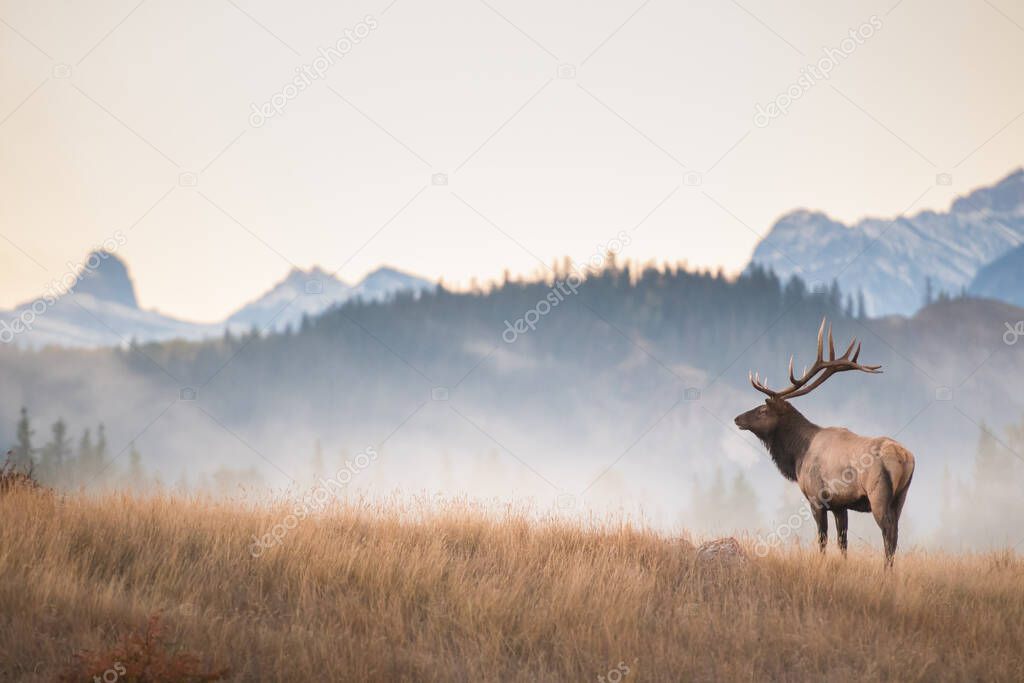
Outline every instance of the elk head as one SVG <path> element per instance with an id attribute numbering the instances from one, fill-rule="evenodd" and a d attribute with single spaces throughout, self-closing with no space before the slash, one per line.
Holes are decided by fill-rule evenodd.
<path id="1" fill-rule="evenodd" d="M 781 424 L 803 419 L 799 412 L 789 404 L 788 399 L 808 394 L 836 373 L 853 370 L 876 374 L 881 372 L 881 366 L 862 365 L 857 362 L 861 347 L 854 337 L 845 353 L 837 358 L 830 324 L 828 331 L 829 359 L 824 359 L 824 341 L 826 322 L 824 318 L 818 331 L 816 361 L 797 378 L 794 373 L 794 359 L 791 355 L 789 366 L 790 387 L 776 391 L 767 387 L 767 377 L 763 382 L 757 374 L 751 374 L 750 380 L 753 387 L 767 396 L 764 404 L 737 416 L 734 421 L 740 429 L 751 431 L 764 442 L 769 442 Z"/>

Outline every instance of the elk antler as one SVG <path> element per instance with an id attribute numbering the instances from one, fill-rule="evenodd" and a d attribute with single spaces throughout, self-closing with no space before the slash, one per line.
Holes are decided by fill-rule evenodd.
<path id="1" fill-rule="evenodd" d="M 774 391 L 766 386 L 767 378 L 762 382 L 758 374 L 754 374 L 749 378 L 754 388 L 772 398 L 785 399 L 806 395 L 822 384 L 830 377 L 839 372 L 854 370 L 875 374 L 881 373 L 881 365 L 863 365 L 856 363 L 862 346 L 854 338 L 843 355 L 837 358 L 830 324 L 828 330 L 829 359 L 825 361 L 823 344 L 826 320 L 823 318 L 818 334 L 817 345 L 817 358 L 813 365 L 798 378 L 794 374 L 792 355 L 789 364 L 789 377 L 791 385 L 785 389 Z"/>

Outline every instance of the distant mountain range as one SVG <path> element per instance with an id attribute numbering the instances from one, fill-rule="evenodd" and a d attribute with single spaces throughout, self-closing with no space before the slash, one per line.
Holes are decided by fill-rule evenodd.
<path id="1" fill-rule="evenodd" d="M 358 300 L 366 302 L 382 302 L 400 293 L 410 293 L 417 295 L 425 291 L 433 291 L 437 286 L 424 279 L 387 267 L 381 267 L 366 276 L 354 287 L 318 267 L 305 271 L 294 268 L 287 277 L 258 299 L 246 305 L 226 319 L 226 323 L 233 329 L 257 327 L 280 331 L 299 323 L 304 315 L 312 317 L 320 314 L 331 307 L 350 300 Z"/>
<path id="2" fill-rule="evenodd" d="M 758 265 L 770 268 L 783 279 L 798 276 L 813 287 L 826 286 L 835 280 L 847 295 L 863 294 L 867 313 L 875 317 L 892 314 L 911 315 L 922 307 L 928 294 L 966 292 L 1024 307 L 1024 169 L 1018 169 L 991 187 L 980 188 L 955 200 L 947 212 L 926 211 L 892 220 L 868 217 L 849 227 L 819 211 L 797 209 L 780 218 L 757 246 L 746 271 Z M 210 324 L 188 322 L 139 307 L 127 265 L 113 253 L 95 252 L 88 257 L 96 267 L 83 270 L 72 292 L 59 296 L 39 299 L 0 313 L 0 342 L 35 348 L 46 346 L 95 347 L 120 345 L 132 340 L 146 342 L 176 339 L 194 340 L 251 330 L 281 331 L 348 301 L 382 302 L 400 293 L 418 294 L 436 289 L 432 282 L 388 267 L 381 267 L 353 286 L 316 266 L 308 270 L 293 269 L 283 280 L 221 322 Z"/>
<path id="3" fill-rule="evenodd" d="M 998 266 L 993 262 L 1024 243 L 1024 170 L 1019 169 L 991 187 L 981 188 L 955 200 L 947 212 L 926 211 L 893 220 L 869 217 L 849 227 L 818 211 L 798 210 L 781 217 L 756 247 L 750 263 L 770 267 L 784 279 L 797 274 L 806 282 L 826 285 L 836 278 L 844 293 L 863 293 L 869 315 L 912 314 L 923 305 L 930 280 L 932 292 L 960 293 L 965 288 L 984 296 L 1020 303 L 1024 294 L 1019 276 L 1024 254 Z M 1002 289 L 1007 277 L 997 278 L 994 271 L 982 277 L 980 271 L 990 264 L 999 272 L 1009 272 L 1017 263 L 1018 285 L 1015 293 Z"/>
<path id="4" fill-rule="evenodd" d="M 0 311 L 0 341 L 24 347 L 38 348 L 43 346 L 96 347 L 121 345 L 130 341 L 149 342 L 175 339 L 196 340 L 221 335 L 226 331 L 237 333 L 251 330 L 282 331 L 301 322 L 304 315 L 314 316 L 348 301 L 383 301 L 405 291 L 415 295 L 435 289 L 436 285 L 424 279 L 387 267 L 380 267 L 353 287 L 317 266 L 307 270 L 293 269 L 284 280 L 219 323 L 196 323 L 182 320 L 139 307 L 133 282 L 125 263 L 113 253 L 92 252 L 85 263 L 96 267 L 83 269 L 71 291 L 60 296 L 43 297 L 23 304 L 10 311 Z"/>

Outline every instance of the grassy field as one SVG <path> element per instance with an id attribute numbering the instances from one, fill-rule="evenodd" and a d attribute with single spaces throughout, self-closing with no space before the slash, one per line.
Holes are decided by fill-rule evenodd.
<path id="1" fill-rule="evenodd" d="M 958 556 L 912 552 L 898 554 L 895 571 L 885 572 L 878 552 L 853 552 L 845 563 L 832 553 L 824 559 L 807 550 L 784 551 L 732 567 L 700 563 L 689 543 L 619 524 L 585 526 L 461 508 L 429 509 L 415 505 L 338 505 L 289 529 L 279 545 L 252 553 L 253 538 L 281 522 L 288 511 L 175 498 L 67 497 L 14 492 L 0 498 L 0 680 L 53 681 L 81 650 L 104 654 L 154 614 L 160 614 L 169 653 L 191 652 L 205 665 L 230 667 L 229 680 L 334 681 L 844 681 L 987 681 L 1024 679 L 1024 561 L 1010 554 Z M 130 666 L 105 680 L 136 680 Z"/>

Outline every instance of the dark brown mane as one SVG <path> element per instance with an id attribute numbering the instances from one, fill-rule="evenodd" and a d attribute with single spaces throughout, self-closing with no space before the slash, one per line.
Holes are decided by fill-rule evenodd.
<path id="1" fill-rule="evenodd" d="M 797 410 L 787 403 L 777 426 L 770 434 L 756 434 L 767 449 L 773 461 L 784 477 L 796 482 L 799 465 L 807 451 L 811 441 L 820 428 L 808 420 Z"/>

